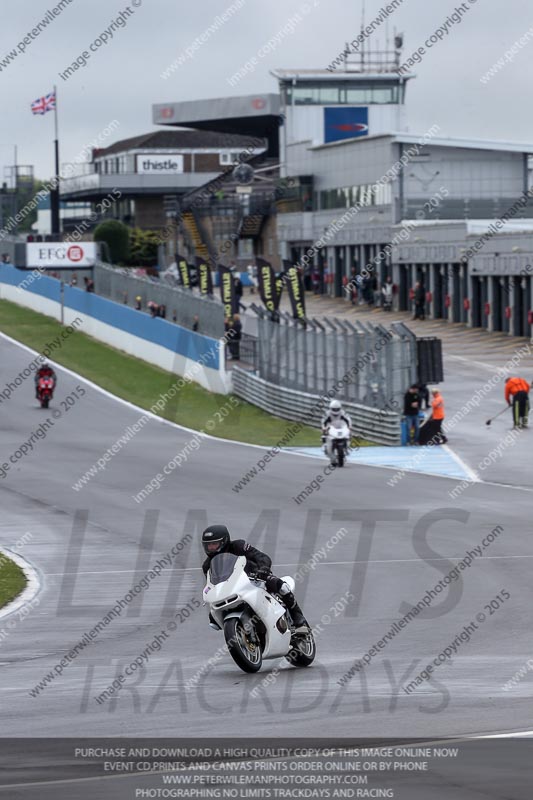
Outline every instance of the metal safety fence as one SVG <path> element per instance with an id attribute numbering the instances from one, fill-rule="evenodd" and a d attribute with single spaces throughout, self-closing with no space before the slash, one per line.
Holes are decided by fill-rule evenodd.
<path id="1" fill-rule="evenodd" d="M 276 322 L 262 314 L 258 320 L 257 373 L 260 378 L 274 385 L 313 395 L 324 395 L 333 390 L 338 399 L 376 409 L 402 408 L 404 392 L 416 378 L 416 338 L 403 324 L 394 324 L 389 327 L 359 323 L 355 325 L 345 320 L 323 318 L 308 320 L 305 327 L 286 318 Z"/>
<path id="2" fill-rule="evenodd" d="M 320 428 L 321 418 L 327 408 L 329 397 L 323 396 L 323 403 L 319 403 L 320 396 L 298 391 L 271 383 L 250 372 L 236 366 L 232 373 L 234 391 L 236 395 L 276 416 L 289 420 Z M 351 416 L 354 434 L 379 444 L 397 446 L 401 445 L 401 415 L 394 411 L 382 410 L 365 406 L 354 402 L 345 402 L 344 407 Z"/>
<path id="3" fill-rule="evenodd" d="M 199 333 L 214 338 L 220 338 L 224 332 L 224 311 L 220 300 L 214 298 L 202 297 L 191 290 L 167 284 L 165 280 L 134 275 L 129 269 L 111 267 L 100 263 L 94 267 L 94 276 L 95 292 L 101 296 L 133 307 L 137 297 L 140 297 L 142 310 L 146 311 L 148 302 L 166 306 L 166 318 L 171 321 L 175 312 L 177 324 L 190 329 L 197 329 Z"/>

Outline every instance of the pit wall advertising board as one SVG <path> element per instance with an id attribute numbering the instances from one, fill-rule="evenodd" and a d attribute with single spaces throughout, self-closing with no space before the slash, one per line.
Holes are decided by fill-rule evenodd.
<path id="1" fill-rule="evenodd" d="M 36 268 L 71 269 L 78 267 L 92 267 L 97 261 L 97 246 L 95 242 L 80 242 L 74 243 L 64 242 L 45 242 L 41 243 L 26 243 L 26 267 Z"/>

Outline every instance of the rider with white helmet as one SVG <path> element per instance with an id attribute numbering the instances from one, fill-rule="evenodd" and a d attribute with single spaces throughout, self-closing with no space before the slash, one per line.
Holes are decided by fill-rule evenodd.
<path id="1" fill-rule="evenodd" d="M 322 421 L 322 433 L 325 435 L 329 426 L 333 423 L 343 422 L 348 426 L 351 437 L 352 427 L 352 422 L 350 416 L 344 411 L 341 402 L 335 399 L 330 402 L 328 410 Z"/>

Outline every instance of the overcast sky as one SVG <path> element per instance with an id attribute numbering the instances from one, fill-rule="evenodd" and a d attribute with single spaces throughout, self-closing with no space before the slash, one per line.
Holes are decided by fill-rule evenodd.
<path id="1" fill-rule="evenodd" d="M 40 118 L 30 113 L 30 102 L 58 85 L 61 161 L 70 161 L 115 118 L 121 125 L 106 143 L 153 130 L 151 103 L 277 91 L 277 84 L 268 71 L 277 68 L 325 68 L 343 48 L 345 41 L 358 35 L 361 17 L 361 0 L 287 0 L 267 4 L 253 0 L 238 0 L 243 6 L 166 81 L 160 75 L 234 0 L 129 0 L 132 13 L 123 27 L 65 82 L 59 76 L 127 6 L 120 0 L 73 0 L 0 74 L 2 117 L 0 140 L 0 165 L 12 163 L 13 144 L 17 144 L 19 164 L 34 164 L 37 177 L 46 178 L 52 173 L 53 113 Z M 533 58 L 533 17 L 529 0 L 492 1 L 464 0 L 468 10 L 461 23 L 450 28 L 445 39 L 426 53 L 407 92 L 409 131 L 421 134 L 437 122 L 445 135 L 533 142 L 533 108 L 531 85 Z M 390 36 L 394 27 L 405 34 L 404 60 L 420 47 L 460 4 L 450 1 L 405 0 L 389 19 Z M 0 33 L 0 63 L 59 0 L 20 0 L 4 5 Z M 233 88 L 226 81 L 296 14 L 307 1 L 309 9 L 290 35 L 284 37 L 274 51 L 261 59 L 256 70 Z M 485 85 L 479 78 L 530 29 L 531 37 L 507 65 Z M 366 0 L 366 21 L 378 14 L 384 0 Z M 385 25 L 372 37 L 373 46 L 385 40 Z"/>

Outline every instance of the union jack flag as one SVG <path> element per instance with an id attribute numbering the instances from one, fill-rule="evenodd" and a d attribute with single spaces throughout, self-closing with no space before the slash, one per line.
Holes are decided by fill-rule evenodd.
<path id="1" fill-rule="evenodd" d="M 39 98 L 33 102 L 32 101 L 31 107 L 32 113 L 35 114 L 43 115 L 49 111 L 54 110 L 56 106 L 56 98 L 55 91 L 43 97 Z"/>

